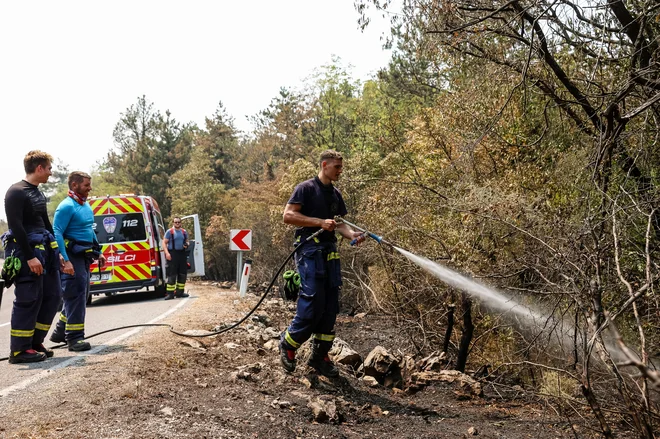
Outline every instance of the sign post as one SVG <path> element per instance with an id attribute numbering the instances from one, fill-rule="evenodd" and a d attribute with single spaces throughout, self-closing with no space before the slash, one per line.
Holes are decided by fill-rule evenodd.
<path id="1" fill-rule="evenodd" d="M 237 251 L 237 260 L 236 281 L 237 287 L 240 291 L 243 265 L 242 260 L 244 251 L 250 251 L 252 247 L 252 230 L 248 229 L 230 229 L 230 250 Z"/>
<path id="2" fill-rule="evenodd" d="M 240 291 L 240 283 L 242 275 L 241 271 L 243 263 L 242 260 L 243 252 L 238 250 L 237 255 L 236 278 L 236 286 L 239 291 Z"/>

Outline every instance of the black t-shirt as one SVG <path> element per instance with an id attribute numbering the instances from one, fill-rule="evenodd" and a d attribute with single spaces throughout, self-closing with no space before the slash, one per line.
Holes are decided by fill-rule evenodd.
<path id="1" fill-rule="evenodd" d="M 5 196 L 5 210 L 7 218 L 8 226 L 12 233 L 21 250 L 28 260 L 34 258 L 34 253 L 28 242 L 27 233 L 46 229 L 53 234 L 53 229 L 47 213 L 47 200 L 38 187 L 23 180 L 10 187 Z"/>
<path id="2" fill-rule="evenodd" d="M 287 204 L 297 204 L 301 205 L 300 213 L 306 216 L 323 219 L 332 219 L 337 215 L 342 216 L 347 214 L 346 206 L 340 192 L 331 184 L 327 185 L 323 184 L 318 177 L 305 181 L 297 185 Z M 295 233 L 296 238 L 300 237 L 301 241 L 307 238 L 319 229 L 318 227 L 298 227 Z M 336 237 L 334 232 L 324 231 L 317 238 L 323 242 L 336 242 Z"/>

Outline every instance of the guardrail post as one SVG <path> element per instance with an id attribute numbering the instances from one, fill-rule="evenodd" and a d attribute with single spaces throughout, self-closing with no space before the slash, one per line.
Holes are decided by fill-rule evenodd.
<path id="1" fill-rule="evenodd" d="M 240 286 L 239 290 L 241 298 L 244 298 L 246 294 L 248 286 L 250 272 L 251 270 L 251 265 L 252 261 L 250 259 L 246 259 L 242 273 L 241 278 Z"/>

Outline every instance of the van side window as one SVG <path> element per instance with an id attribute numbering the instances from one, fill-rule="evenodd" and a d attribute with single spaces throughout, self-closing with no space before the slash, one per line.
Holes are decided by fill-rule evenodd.
<path id="1" fill-rule="evenodd" d="M 160 243 L 164 239 L 166 231 L 164 227 L 164 225 L 162 217 L 159 211 L 154 211 L 156 219 L 157 228 L 159 237 L 160 237 Z"/>
<path id="2" fill-rule="evenodd" d="M 164 227 L 160 224 L 157 224 L 158 231 L 160 243 L 164 239 L 165 235 L 166 231 L 165 233 Z"/>

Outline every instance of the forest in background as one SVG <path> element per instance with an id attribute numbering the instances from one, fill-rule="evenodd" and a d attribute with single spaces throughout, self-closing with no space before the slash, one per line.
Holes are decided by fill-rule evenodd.
<path id="1" fill-rule="evenodd" d="M 455 269 L 507 294 L 513 301 L 540 310 L 546 319 L 528 326 L 425 274 L 406 259 L 372 241 L 354 249 L 341 242 L 344 283 L 342 305 L 346 313 L 360 310 L 389 314 L 422 355 L 444 350 L 451 365 L 460 370 L 481 368 L 486 379 L 533 388 L 552 402 L 565 417 L 590 416 L 594 430 L 609 438 L 622 426 L 645 438 L 654 438 L 660 422 L 659 398 L 660 378 L 655 368 L 660 356 L 660 302 L 656 294 L 660 230 L 658 181 L 660 168 L 660 5 L 655 1 L 559 1 L 403 0 L 394 11 L 388 0 L 356 0 L 356 20 L 364 27 L 375 14 L 386 14 L 393 22 L 387 43 L 394 50 L 390 64 L 369 81 L 357 81 L 339 59 L 320 68 L 300 88 L 282 88 L 269 107 L 252 118 L 254 131 L 241 134 L 221 102 L 203 126 L 183 122 L 142 95 L 122 113 L 113 133 L 116 147 L 93 175 L 94 195 L 133 192 L 155 196 L 166 217 L 198 212 L 202 223 L 209 280 L 234 280 L 236 257 L 228 248 L 230 228 L 253 229 L 253 280 L 267 282 L 291 250 L 292 230 L 282 224 L 282 210 L 295 184 L 316 174 L 318 153 L 331 147 L 345 154 L 345 170 L 339 183 L 352 220 L 411 252 Z M 62 182 L 69 170 L 62 165 L 48 190 L 52 209 L 66 195 Z"/>

